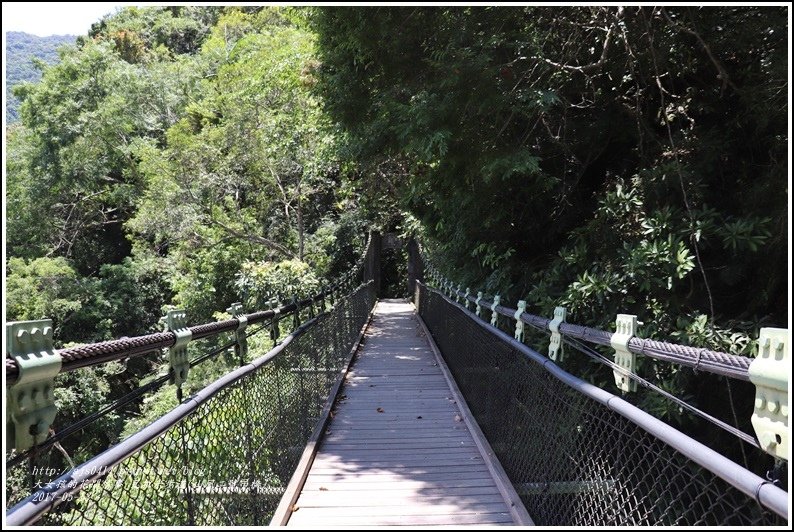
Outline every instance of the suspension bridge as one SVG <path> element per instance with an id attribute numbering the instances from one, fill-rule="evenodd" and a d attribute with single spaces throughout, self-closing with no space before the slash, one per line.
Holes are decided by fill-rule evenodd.
<path id="1" fill-rule="evenodd" d="M 447 281 L 411 241 L 408 245 L 410 300 L 379 299 L 381 239 L 373 235 L 359 262 L 342 278 L 310 297 L 247 314 L 233 304 L 228 320 L 188 327 L 183 310 L 168 312 L 163 333 L 55 350 L 49 320 L 6 324 L 7 440 L 7 473 L 26 478 L 27 492 L 7 494 L 7 525 L 284 525 L 293 527 L 399 525 L 737 525 L 788 525 L 788 495 L 778 478 L 747 469 L 615 394 L 562 370 L 563 348 L 589 356 L 613 371 L 615 386 L 628 395 L 640 384 L 750 446 L 774 472 L 788 468 L 788 376 L 790 372 L 790 335 L 785 330 L 763 329 L 757 358 L 753 359 L 636 337 L 636 317 L 619 315 L 614 333 L 565 322 L 564 308 L 547 318 L 528 313 L 524 301 L 513 308 Z M 55 375 L 107 362 L 150 355 L 165 349 L 169 371 L 71 426 L 59 427 L 53 392 Z M 752 436 L 687 404 L 635 372 L 638 355 L 701 371 L 752 382 L 757 387 Z M 170 383 L 177 389 L 178 405 L 141 430 L 65 472 L 47 466 L 49 453 L 103 416 L 135 402 Z M 239 367 L 185 398 L 181 392 L 193 368 L 233 349 Z M 249 339 L 263 335 L 274 343 L 267 353 L 248 352 Z M 549 336 L 547 355 L 529 345 L 532 328 Z M 606 346 L 615 353 L 610 358 L 590 345 Z"/>

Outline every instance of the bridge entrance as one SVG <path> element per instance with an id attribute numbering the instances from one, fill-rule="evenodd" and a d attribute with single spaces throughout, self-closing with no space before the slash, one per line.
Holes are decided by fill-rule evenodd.
<path id="1" fill-rule="evenodd" d="M 423 269 L 420 257 L 418 244 L 414 238 L 401 238 L 396 232 L 387 232 L 382 234 L 373 232 L 369 235 L 372 243 L 372 253 L 368 256 L 366 276 L 373 280 L 377 296 L 381 298 L 412 298 L 415 292 L 416 280 L 423 280 Z"/>

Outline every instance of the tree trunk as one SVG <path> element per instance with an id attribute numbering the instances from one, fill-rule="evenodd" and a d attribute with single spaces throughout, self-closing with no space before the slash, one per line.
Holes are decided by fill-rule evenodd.
<path id="1" fill-rule="evenodd" d="M 304 257 L 304 228 L 302 212 L 301 186 L 302 182 L 302 176 L 298 178 L 297 185 L 297 192 L 296 213 L 297 227 L 299 235 L 298 244 L 298 252 L 299 260 L 303 261 Z"/>

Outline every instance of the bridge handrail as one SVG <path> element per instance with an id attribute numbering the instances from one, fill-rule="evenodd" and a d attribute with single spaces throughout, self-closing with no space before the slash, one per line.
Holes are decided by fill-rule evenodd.
<path id="1" fill-rule="evenodd" d="M 61 373 L 112 361 L 142 356 L 157 350 L 173 346 L 177 340 L 174 332 L 161 332 L 133 337 L 80 345 L 54 351 L 62 359 Z M 352 281 L 356 274 L 363 267 L 369 245 L 368 243 L 362 256 L 353 268 L 346 273 L 339 282 L 330 285 L 316 294 L 302 300 L 285 304 L 276 309 L 263 310 L 244 315 L 249 325 L 265 322 L 277 316 L 281 318 L 291 315 L 295 311 L 322 300 L 332 294 L 338 293 L 347 283 Z M 190 326 L 192 340 L 197 340 L 236 330 L 241 322 L 236 317 L 228 320 L 213 322 Z M 12 385 L 18 380 L 19 372 L 16 361 L 7 354 L 5 360 L 6 385 Z"/>
<path id="2" fill-rule="evenodd" d="M 731 485 L 782 517 L 788 517 L 788 494 L 768 480 L 764 479 L 630 403 L 565 371 L 554 362 L 497 328 L 484 321 L 463 306 L 447 297 L 443 292 L 418 281 L 420 285 L 438 294 L 468 316 L 476 325 L 494 335 L 533 362 L 540 365 L 554 377 L 573 389 L 617 413 L 656 437 L 699 465 L 715 474 Z"/>
<path id="3" fill-rule="evenodd" d="M 303 323 L 272 349 L 262 356 L 226 374 L 192 395 L 173 409 L 142 429 L 77 467 L 72 469 L 55 479 L 8 510 L 6 514 L 7 525 L 17 526 L 35 523 L 40 517 L 85 486 L 102 477 L 111 469 L 140 450 L 195 411 L 221 391 L 270 362 L 281 354 L 291 343 L 311 329 L 319 321 L 330 315 L 332 311 L 327 311 Z M 373 280 L 368 280 L 352 290 L 350 297 L 373 284 Z"/>
<path id="4" fill-rule="evenodd" d="M 629 340 L 628 348 L 631 352 L 659 360 L 673 363 L 692 368 L 745 381 L 751 381 L 748 370 L 753 358 L 746 357 L 713 350 L 706 348 L 700 348 L 663 341 L 633 337 Z M 592 343 L 609 347 L 613 332 L 605 331 L 590 327 L 566 322 L 559 324 L 559 333 Z M 519 317 L 523 323 L 547 330 L 552 319 L 525 312 Z M 498 314 L 514 320 L 516 309 L 503 305 L 497 305 L 495 310 Z M 450 293 L 476 304 L 478 297 L 452 287 Z M 492 307 L 493 300 L 483 298 L 479 300 L 480 306 Z M 423 260 L 430 270 L 443 277 L 423 255 Z"/>

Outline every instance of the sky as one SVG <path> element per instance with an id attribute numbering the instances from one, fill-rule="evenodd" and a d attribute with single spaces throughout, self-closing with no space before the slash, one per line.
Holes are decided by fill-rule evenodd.
<path id="1" fill-rule="evenodd" d="M 2 2 L 2 23 L 3 31 L 20 31 L 40 36 L 69 34 L 74 35 L 81 35 L 87 33 L 92 23 L 100 19 L 103 15 L 114 12 L 116 7 L 124 4 L 124 2 L 108 3 L 71 2 L 67 3 L 43 2 Z"/>

